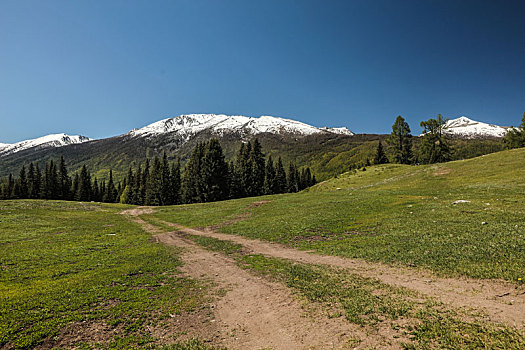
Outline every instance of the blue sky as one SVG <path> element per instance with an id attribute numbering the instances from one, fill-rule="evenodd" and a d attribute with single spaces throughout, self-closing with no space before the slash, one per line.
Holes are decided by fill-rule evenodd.
<path id="1" fill-rule="evenodd" d="M 379 0 L 309 1 L 183 0 L 155 1 L 53 1 L 0 0 L 0 142 L 13 142 L 57 132 L 80 134 L 95 138 L 117 135 L 166 117 L 190 113 L 218 113 L 254 116 L 272 115 L 295 119 L 318 126 L 346 126 L 358 133 L 389 133 L 396 115 L 403 115 L 416 133 L 420 122 L 440 113 L 450 118 L 466 115 L 478 120 L 503 125 L 518 125 L 525 109 L 525 1 L 421 1 L 383 1 Z"/>

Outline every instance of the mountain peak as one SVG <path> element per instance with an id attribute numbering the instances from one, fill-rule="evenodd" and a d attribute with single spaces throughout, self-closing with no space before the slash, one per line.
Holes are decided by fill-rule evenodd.
<path id="1" fill-rule="evenodd" d="M 469 138 L 484 137 L 504 137 L 507 132 L 507 128 L 505 127 L 489 124 L 473 120 L 465 116 L 461 116 L 461 117 L 447 121 L 445 131 L 447 134 Z"/>
<path id="2" fill-rule="evenodd" d="M 47 135 L 34 139 L 26 140 L 19 142 L 11 144 L 4 144 L 0 143 L 0 155 L 5 155 L 14 153 L 28 149 L 33 148 L 38 148 L 36 149 L 51 147 L 59 147 L 72 144 L 76 144 L 84 142 L 90 141 L 91 139 L 85 136 L 79 135 L 70 135 L 63 133 L 59 133 L 57 134 L 53 134 Z"/>
<path id="3" fill-rule="evenodd" d="M 265 133 L 282 134 L 292 134 L 304 136 L 319 133 L 328 133 L 352 135 L 354 134 L 346 128 L 319 128 L 294 120 L 264 115 L 259 117 L 250 117 L 238 115 L 234 115 L 230 116 L 221 114 L 189 114 L 161 120 L 139 129 L 135 129 L 129 132 L 128 135 L 135 136 L 149 137 L 160 135 L 166 133 L 176 133 L 185 137 L 189 137 L 207 129 L 216 135 L 223 135 L 229 133 L 239 133 L 245 135 L 249 134 L 254 135 Z"/>

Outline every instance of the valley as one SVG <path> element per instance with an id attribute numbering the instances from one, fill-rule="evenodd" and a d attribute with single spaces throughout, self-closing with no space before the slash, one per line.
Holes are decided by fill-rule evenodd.
<path id="1" fill-rule="evenodd" d="M 335 348 L 380 349 L 475 348 L 482 347 L 516 349 L 525 347 L 525 310 L 523 204 L 524 149 L 515 149 L 462 161 L 415 166 L 390 164 L 373 166 L 344 173 L 301 192 L 197 204 L 157 207 L 53 201 L 13 200 L 0 202 L 2 217 L 0 236 L 2 245 L 0 295 L 2 299 L 1 346 L 5 349 L 43 347 L 198 349 L 286 349 Z"/>

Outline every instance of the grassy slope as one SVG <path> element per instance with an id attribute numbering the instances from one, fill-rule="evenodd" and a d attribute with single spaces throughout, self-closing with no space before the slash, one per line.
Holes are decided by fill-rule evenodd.
<path id="1" fill-rule="evenodd" d="M 146 327 L 160 327 L 173 314 L 188 312 L 199 307 L 205 296 L 203 285 L 199 282 L 178 276 L 179 261 L 175 250 L 150 242 L 150 235 L 118 214 L 124 206 L 45 201 L 1 201 L 0 209 L 0 347 L 31 348 L 45 340 L 52 345 L 54 336 L 62 340 L 61 331 L 69 325 L 82 325 L 82 329 L 89 329 L 91 325 L 103 326 L 106 339 L 100 344 L 88 334 L 84 334 L 84 345 L 76 341 L 76 347 L 90 347 L 130 348 L 144 345 L 154 341 Z"/>
<path id="2" fill-rule="evenodd" d="M 252 214 L 243 220 L 220 229 L 225 232 L 284 243 L 329 254 L 423 267 L 445 275 L 463 275 L 479 278 L 499 278 L 512 281 L 525 277 L 525 226 L 523 222 L 525 206 L 522 200 L 525 190 L 525 148 L 497 153 L 473 159 L 436 165 L 414 166 L 388 165 L 370 167 L 365 171 L 350 172 L 320 184 L 304 193 L 238 200 L 216 203 L 162 208 L 155 216 L 165 220 L 191 226 L 214 225 L 247 212 Z M 249 208 L 250 201 L 272 200 L 263 206 Z M 469 203 L 451 204 L 460 199 L 469 200 Z"/>

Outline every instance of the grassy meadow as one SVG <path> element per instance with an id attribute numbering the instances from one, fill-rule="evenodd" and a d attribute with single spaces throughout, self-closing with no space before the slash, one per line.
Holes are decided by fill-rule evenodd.
<path id="1" fill-rule="evenodd" d="M 525 280 L 525 201 L 525 149 L 515 149 L 466 160 L 433 165 L 408 166 L 387 164 L 349 172 L 319 184 L 301 193 L 239 199 L 216 203 L 186 205 L 160 208 L 155 214 L 146 217 L 153 222 L 158 219 L 195 227 L 219 225 L 217 229 L 223 232 L 282 243 L 305 249 L 312 249 L 322 253 L 429 269 L 440 275 L 498 279 L 518 282 L 519 277 Z M 269 201 L 263 205 L 252 205 L 256 201 Z"/>
<path id="2" fill-rule="evenodd" d="M 175 249 L 152 243 L 150 235 L 118 213 L 125 206 L 53 201 L 0 201 L 0 348 L 32 348 L 36 346 L 69 348 L 74 344 L 76 348 L 117 348 L 156 347 L 153 328 L 162 331 L 174 316 L 190 313 L 201 308 L 206 298 L 206 285 L 202 282 L 179 276 L 178 269 L 181 263 Z M 201 343 L 174 344 L 172 349 L 205 349 Z"/>

